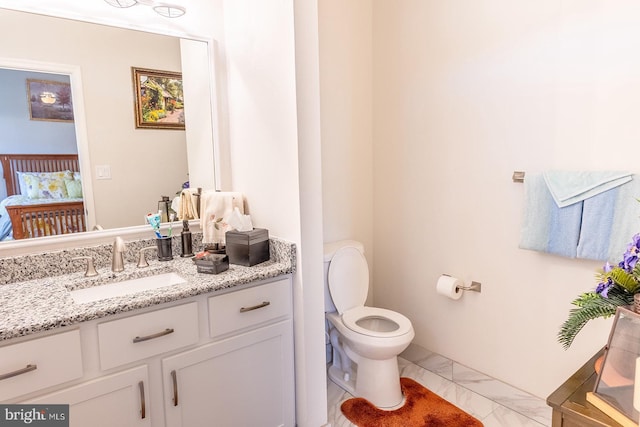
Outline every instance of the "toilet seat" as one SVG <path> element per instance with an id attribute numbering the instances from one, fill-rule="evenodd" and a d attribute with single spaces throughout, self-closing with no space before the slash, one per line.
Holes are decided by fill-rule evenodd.
<path id="1" fill-rule="evenodd" d="M 342 323 L 349 329 L 360 334 L 373 337 L 387 338 L 400 336 L 409 333 L 412 329 L 412 325 L 409 319 L 403 315 L 394 311 L 381 308 L 362 306 L 349 309 L 342 314 Z M 365 325 L 370 322 L 372 325 Z"/>

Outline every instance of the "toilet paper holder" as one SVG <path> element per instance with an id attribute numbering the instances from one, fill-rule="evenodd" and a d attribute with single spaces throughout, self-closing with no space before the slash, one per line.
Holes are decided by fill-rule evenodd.
<path id="1" fill-rule="evenodd" d="M 459 287 L 457 288 L 465 291 L 481 292 L 481 283 L 473 281 L 472 281 L 470 285 L 469 286 L 465 286 Z"/>
<path id="2" fill-rule="evenodd" d="M 464 291 L 471 291 L 481 293 L 481 284 L 480 282 L 472 281 L 470 285 L 468 286 L 458 286 L 457 289 Z M 447 274 L 442 274 L 445 276 L 451 277 L 451 276 Z"/>

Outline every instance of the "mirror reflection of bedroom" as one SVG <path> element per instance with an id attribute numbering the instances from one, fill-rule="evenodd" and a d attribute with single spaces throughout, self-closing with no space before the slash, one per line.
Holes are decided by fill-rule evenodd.
<path id="1" fill-rule="evenodd" d="M 0 140 L 0 157 L 3 181 L 0 187 L 0 241 L 15 240 L 86 231 L 81 179 L 77 151 L 77 145 L 69 83 L 69 76 L 65 75 L 20 70 L 0 69 L 0 90 L 3 94 L 3 101 L 0 105 L 0 127 L 3 136 Z"/>
<path id="2" fill-rule="evenodd" d="M 3 100 L 0 112 L 0 154 L 78 154 L 86 231 L 91 233 L 97 226 L 106 230 L 145 225 L 145 215 L 157 209 L 162 196 L 173 196 L 186 181 L 210 188 L 213 181 L 213 148 L 212 103 L 209 73 L 209 44 L 200 40 L 182 40 L 176 37 L 22 12 L 0 9 L 0 26 L 6 34 L 11 34 L 12 43 L 4 43 L 0 57 L 0 69 L 27 70 L 46 75 L 35 77 L 22 76 L 10 84 L 0 75 Z M 181 73 L 188 83 L 185 88 L 187 129 L 137 128 L 132 68 Z M 27 103 L 27 78 L 53 81 L 56 74 L 71 82 L 74 122 L 29 119 L 31 102 Z M 56 114 L 43 118 L 64 120 L 64 112 L 41 105 L 32 112 L 44 115 L 44 109 Z M 46 105 L 58 91 L 50 86 L 41 91 Z M 47 37 L 34 41 L 32 28 L 47 28 Z M 15 133 L 24 127 L 33 133 L 25 138 Z M 6 183 L 0 182 L 0 200 L 6 197 Z M 62 231 L 73 233 L 77 227 L 73 222 Z M 193 155 L 189 159 L 189 145 L 194 146 Z M 50 225 L 42 231 L 59 231 Z M 61 109 L 68 110 L 68 105 L 60 103 Z"/>

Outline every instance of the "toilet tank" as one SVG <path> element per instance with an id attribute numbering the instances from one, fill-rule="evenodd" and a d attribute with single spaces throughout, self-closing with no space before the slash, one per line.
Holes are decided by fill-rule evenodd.
<path id="1" fill-rule="evenodd" d="M 330 262 L 337 250 L 341 249 L 341 248 L 350 246 L 357 248 L 364 256 L 364 247 L 362 243 L 354 240 L 343 240 L 339 241 L 324 244 L 324 264 L 323 266 L 324 278 L 323 282 L 324 286 L 325 312 L 335 312 L 336 308 L 331 297 L 328 284 L 328 273 Z"/>

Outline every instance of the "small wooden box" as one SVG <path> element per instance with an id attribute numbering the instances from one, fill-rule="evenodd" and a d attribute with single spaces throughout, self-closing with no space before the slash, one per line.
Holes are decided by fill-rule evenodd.
<path id="1" fill-rule="evenodd" d="M 218 274 L 229 269 L 229 259 L 227 255 L 219 254 L 209 254 L 204 258 L 199 259 L 197 258 L 192 258 L 197 267 L 197 271 L 200 273 L 213 274 Z"/>

